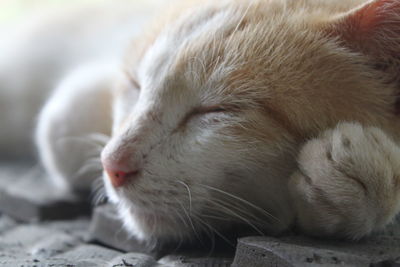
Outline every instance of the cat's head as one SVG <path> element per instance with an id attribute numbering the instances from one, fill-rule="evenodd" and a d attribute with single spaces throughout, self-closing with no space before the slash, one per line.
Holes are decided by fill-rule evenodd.
<path id="1" fill-rule="evenodd" d="M 370 90 L 373 96 L 372 87 L 378 84 L 374 75 L 365 75 L 369 69 L 366 57 L 345 47 L 339 24 L 345 23 L 352 14 L 330 20 L 330 12 L 343 12 L 345 7 L 335 6 L 325 8 L 315 3 L 310 7 L 302 8 L 300 1 L 235 1 L 185 10 L 184 15 L 162 26 L 146 39 L 138 40 L 145 48 L 133 45 L 131 53 L 134 60 L 128 61 L 126 78 L 116 91 L 113 135 L 102 154 L 103 163 L 108 172 L 103 175 L 109 197 L 118 205 L 119 213 L 129 230 L 139 238 L 191 238 L 198 232 L 217 232 L 237 224 L 245 224 L 257 232 L 285 230 L 292 222 L 296 212 L 292 211 L 286 182 L 295 167 L 296 150 L 303 141 L 341 120 L 353 119 L 368 120 L 368 110 L 382 110 L 372 99 L 356 97 L 359 90 Z M 365 114 L 354 114 L 354 106 L 366 108 Z"/>

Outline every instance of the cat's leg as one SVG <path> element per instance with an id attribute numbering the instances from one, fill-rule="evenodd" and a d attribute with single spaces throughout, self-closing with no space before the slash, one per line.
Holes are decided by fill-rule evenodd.
<path id="1" fill-rule="evenodd" d="M 297 223 L 304 232 L 313 235 L 351 238 L 357 239 L 382 228 L 393 220 L 395 216 L 400 210 L 400 147 L 381 130 L 373 127 L 365 127 L 355 123 L 342 123 L 332 130 L 327 131 L 320 137 L 310 141 L 302 148 L 298 159 L 299 169 L 290 179 L 289 185 L 295 207 L 297 211 Z"/>
<path id="2" fill-rule="evenodd" d="M 111 92 L 115 76 L 113 68 L 94 65 L 87 65 L 76 70 L 61 82 L 40 113 L 36 133 L 36 141 L 42 163 L 54 183 L 59 187 L 66 190 L 87 190 L 96 176 L 91 170 L 101 171 L 100 156 L 101 144 L 93 140 L 93 136 L 109 136 L 111 131 L 111 103 L 112 99 Z"/>

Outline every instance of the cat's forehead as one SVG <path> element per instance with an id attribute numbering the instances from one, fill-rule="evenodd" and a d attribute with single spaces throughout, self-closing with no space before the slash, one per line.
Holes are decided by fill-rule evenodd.
<path id="1" fill-rule="evenodd" d="M 159 91 L 167 90 L 182 91 L 192 90 L 196 92 L 209 92 L 230 95 L 234 93 L 249 93 L 254 95 L 250 88 L 274 87 L 276 82 L 280 82 L 292 73 L 302 73 L 303 65 L 298 63 L 308 55 L 319 54 L 324 45 L 310 25 L 316 21 L 312 10 L 306 15 L 294 7 L 290 8 L 281 1 L 239 1 L 239 5 L 219 6 L 206 6 L 200 9 L 188 12 L 160 31 L 138 65 L 138 77 L 144 87 L 155 88 Z M 305 74 L 309 71 L 304 69 Z"/>
<path id="2" fill-rule="evenodd" d="M 188 80 L 195 83 L 200 81 L 208 70 L 206 64 L 220 56 L 219 50 L 221 50 L 221 28 L 227 27 L 230 21 L 229 11 L 216 10 L 209 7 L 205 7 L 201 9 L 183 16 L 177 21 L 168 26 L 165 30 L 161 32 L 155 41 L 147 51 L 140 64 L 138 70 L 139 79 L 144 83 L 152 83 L 166 79 L 178 81 Z"/>

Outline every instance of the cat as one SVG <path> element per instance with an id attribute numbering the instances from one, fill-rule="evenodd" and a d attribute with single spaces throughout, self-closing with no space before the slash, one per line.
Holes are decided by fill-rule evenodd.
<path id="1" fill-rule="evenodd" d="M 88 187 L 94 177 L 76 174 L 87 158 L 84 142 L 60 142 L 64 140 L 83 139 L 92 133 L 99 133 L 105 144 L 95 155 L 104 170 L 102 177 L 108 198 L 115 204 L 127 230 L 139 240 L 192 240 L 200 233 L 219 234 L 232 227 L 245 224 L 259 234 L 276 234 L 295 227 L 307 234 L 322 237 L 359 239 L 390 224 L 400 210 L 400 121 L 397 98 L 400 90 L 400 0 L 334 0 L 228 0 L 219 2 L 186 1 L 183 6 L 176 4 L 175 11 L 156 18 L 154 23 L 136 37 L 123 57 L 124 65 L 121 69 L 109 61 L 81 66 L 61 82 L 40 112 L 36 134 L 36 141 L 41 160 L 55 183 L 66 190 L 78 190 Z"/>

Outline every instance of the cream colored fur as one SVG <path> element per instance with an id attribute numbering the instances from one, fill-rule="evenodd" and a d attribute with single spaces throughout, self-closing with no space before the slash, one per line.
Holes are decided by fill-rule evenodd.
<path id="1" fill-rule="evenodd" d="M 102 175 L 108 196 L 118 207 L 120 216 L 131 233 L 141 239 L 193 239 L 201 233 L 217 234 L 237 225 L 244 225 L 261 234 L 282 232 L 297 224 L 304 232 L 314 235 L 357 239 L 382 228 L 391 222 L 400 209 L 400 149 L 398 145 L 400 120 L 395 107 L 399 86 L 399 48 L 400 3 L 393 0 L 362 1 L 282 0 L 232 0 L 208 2 L 192 1 L 156 20 L 155 24 L 134 40 L 124 59 L 124 69 L 113 68 L 115 56 L 104 69 L 102 63 L 73 75 L 57 89 L 40 115 L 37 140 L 44 165 L 63 188 L 80 188 L 88 182 L 76 182 L 72 174 L 81 168 L 85 158 L 79 145 L 58 148 L 56 144 L 63 138 L 86 136 L 92 132 L 111 133 L 111 137 L 101 154 L 103 160 L 124 161 L 128 167 L 141 171 L 136 179 L 119 188 L 112 187 L 108 175 Z M 81 97 L 93 100 L 88 102 Z"/>

